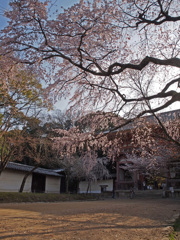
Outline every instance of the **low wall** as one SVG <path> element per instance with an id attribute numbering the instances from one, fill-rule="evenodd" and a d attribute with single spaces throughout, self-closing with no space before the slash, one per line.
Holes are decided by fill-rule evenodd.
<path id="1" fill-rule="evenodd" d="M 22 181 L 26 173 L 24 172 L 16 171 L 8 169 L 6 169 L 1 173 L 0 178 L 0 192 L 18 192 L 20 188 Z M 31 174 L 27 179 L 25 184 L 23 192 L 31 192 L 31 188 L 32 176 Z"/>
<path id="2" fill-rule="evenodd" d="M 60 189 L 61 179 L 56 177 L 50 176 L 46 176 L 46 181 L 45 192 L 48 193 L 60 193 Z"/>
<path id="3" fill-rule="evenodd" d="M 107 179 L 109 180 L 101 180 L 95 181 L 90 183 L 90 185 L 88 193 L 101 193 L 102 186 L 106 186 L 105 189 L 105 191 L 109 192 L 113 191 L 113 180 L 111 179 Z M 79 184 L 79 193 L 86 193 L 87 191 L 88 186 L 88 182 L 86 181 L 81 181 Z"/>

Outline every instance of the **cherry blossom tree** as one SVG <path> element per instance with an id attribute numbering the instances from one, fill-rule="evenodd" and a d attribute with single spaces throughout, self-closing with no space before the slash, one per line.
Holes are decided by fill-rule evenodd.
<path id="1" fill-rule="evenodd" d="M 42 101 L 44 96 L 44 91 L 41 85 L 35 77 L 31 71 L 31 73 L 19 64 L 15 64 L 10 58 L 4 57 L 0 57 L 0 84 L 1 88 L 0 101 L 0 153 L 1 157 L 0 166 L 0 172 L 2 172 L 6 166 L 9 160 L 11 160 L 15 153 L 18 147 L 26 141 L 23 134 L 27 126 L 30 121 L 36 121 L 36 118 L 40 109 L 44 107 L 48 107 L 48 101 Z"/>
<path id="2" fill-rule="evenodd" d="M 167 165 L 176 160 L 179 161 L 180 147 L 180 127 L 178 111 L 171 111 L 166 113 L 162 113 L 158 115 L 151 115 L 138 119 L 134 122 L 116 131 L 106 131 L 96 134 L 97 129 L 93 132 L 91 128 L 87 129 L 86 124 L 83 131 L 76 127 L 72 128 L 68 131 L 64 130 L 56 130 L 61 136 L 53 138 L 54 146 L 58 150 L 61 156 L 68 155 L 70 156 L 78 151 L 81 153 L 91 151 L 99 152 L 100 149 L 109 160 L 116 160 L 120 161 L 124 169 L 128 169 L 131 171 L 140 171 L 152 173 L 156 171 L 156 175 L 163 169 L 167 168 Z M 92 120 L 89 126 L 94 125 Z M 99 114 L 98 117 L 100 119 Z M 94 119 L 95 123 L 96 119 Z"/>
<path id="3" fill-rule="evenodd" d="M 179 160 L 180 154 L 180 111 L 172 111 L 163 113 L 156 115 L 155 114 L 144 118 L 140 121 L 134 125 L 133 132 L 131 140 L 131 144 L 133 147 L 131 153 L 126 152 L 126 157 L 123 161 L 125 169 L 129 169 L 131 171 L 137 171 L 152 174 L 159 175 L 165 178 L 168 178 L 168 170 L 171 165 L 176 164 L 180 164 Z"/>
<path id="4" fill-rule="evenodd" d="M 87 194 L 92 181 L 102 180 L 102 179 L 111 177 L 110 176 L 109 171 L 107 167 L 107 165 L 109 161 L 107 157 L 104 157 L 98 158 L 98 154 L 94 151 L 87 151 L 83 153 L 80 155 L 76 153 L 69 155 L 64 155 L 63 159 L 60 154 L 59 158 L 58 159 L 58 156 L 59 148 L 53 150 L 58 152 L 57 153 L 57 161 L 60 167 L 63 168 L 66 176 L 66 192 L 70 191 L 69 190 L 69 182 L 72 180 L 77 180 L 77 182 L 84 180 L 88 181 Z"/>
<path id="5" fill-rule="evenodd" d="M 83 112 L 93 109 L 104 110 L 119 114 L 129 120 L 151 112 L 146 105 L 147 100 L 151 102 L 153 112 L 157 112 L 167 107 L 176 102 L 179 102 L 180 94 L 178 90 L 180 61 L 179 60 L 179 28 L 180 12 L 177 0 L 168 0 L 164 1 L 160 0 L 144 1 L 139 0 L 125 1 L 107 0 L 91 1 L 81 0 L 79 4 L 75 4 L 70 8 L 50 16 L 48 8 L 51 1 L 42 2 L 37 0 L 19 1 L 17 0 L 10 3 L 11 9 L 6 12 L 6 16 L 10 19 L 9 24 L 1 33 L 1 43 L 4 47 L 2 54 L 7 54 L 10 52 L 16 52 L 20 57 L 22 63 L 33 64 L 40 70 L 43 78 L 46 79 L 49 85 L 49 91 L 54 90 L 59 97 L 71 95 L 71 106 L 79 109 Z M 143 93 L 138 87 L 139 81 L 141 81 Z"/>
<path id="6" fill-rule="evenodd" d="M 22 131 L 21 136 L 22 140 L 19 145 L 17 145 L 14 151 L 13 157 L 16 161 L 21 162 L 28 165 L 33 166 L 32 170 L 28 172 L 25 174 L 20 187 L 19 192 L 23 192 L 24 187 L 26 181 L 28 177 L 33 171 L 39 167 L 51 168 L 55 168 L 59 165 L 55 155 L 52 148 L 52 143 L 47 133 L 44 129 L 43 127 L 39 126 L 39 122 L 36 118 L 35 121 L 29 121 L 28 126 Z"/>
<path id="7" fill-rule="evenodd" d="M 104 152 L 108 149 L 108 153 L 110 158 L 120 155 L 124 142 L 123 137 L 127 134 L 119 131 L 120 127 L 124 129 L 126 124 L 131 124 L 134 120 L 147 114 L 154 114 L 180 101 L 180 95 L 179 88 L 180 84 L 179 71 L 180 66 L 179 51 L 180 32 L 179 30 L 180 12 L 178 0 L 131 0 L 127 1 L 121 0 L 83 0 L 69 8 L 53 14 L 48 10 L 52 1 L 29 0 L 17 0 L 10 3 L 10 10 L 5 13 L 9 20 L 8 26 L 3 29 L 0 36 L 2 48 L 1 56 L 12 54 L 13 60 L 34 68 L 39 72 L 39 78 L 46 80 L 48 92 L 58 98 L 65 97 L 70 99 L 70 110 L 80 112 L 84 116 L 89 116 L 90 126 L 83 133 L 79 127 L 73 127 L 69 131 L 59 130 L 60 137 L 55 139 L 54 144 L 59 147 L 60 154 L 73 154 L 78 149 L 82 151 L 88 151 L 100 149 Z M 121 120 L 114 122 L 111 128 L 111 132 L 118 132 L 117 137 L 109 138 L 109 134 L 105 131 L 108 117 L 101 114 L 102 112 L 121 116 Z M 97 133 L 97 129 L 102 131 Z"/>

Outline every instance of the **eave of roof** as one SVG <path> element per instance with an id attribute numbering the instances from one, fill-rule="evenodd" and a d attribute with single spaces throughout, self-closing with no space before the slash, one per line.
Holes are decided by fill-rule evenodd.
<path id="1" fill-rule="evenodd" d="M 7 167 L 6 165 L 6 169 L 10 169 L 22 171 L 26 172 L 30 172 L 34 167 L 35 166 L 31 166 L 17 163 L 12 162 L 8 162 Z M 39 168 L 37 168 L 32 172 L 37 173 L 44 175 L 59 177 L 61 177 L 61 175 L 56 172 L 55 171 L 51 169 L 47 169 L 38 167 Z"/>
<path id="2" fill-rule="evenodd" d="M 148 116 L 144 116 L 140 118 L 135 121 L 128 124 L 122 127 L 115 130 L 109 131 L 105 131 L 104 133 L 116 132 L 126 130 L 133 129 L 134 127 L 137 123 L 136 121 L 142 121 L 140 120 L 145 119 L 148 124 L 157 124 L 157 122 L 156 118 L 152 115 L 146 115 Z M 160 119 L 163 123 L 167 121 L 173 120 L 177 117 L 179 117 L 180 119 L 180 109 L 176 109 L 178 110 L 173 110 L 165 112 L 159 113 L 157 113 L 157 117 L 160 118 Z"/>

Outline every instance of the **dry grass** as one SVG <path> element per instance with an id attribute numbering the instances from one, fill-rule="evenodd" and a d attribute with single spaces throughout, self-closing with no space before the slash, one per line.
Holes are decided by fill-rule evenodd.
<path id="1" fill-rule="evenodd" d="M 0 192 L 0 203 L 10 203 L 32 202 L 52 202 L 65 201 L 84 200 L 89 200 L 96 199 L 96 200 L 100 198 L 101 197 L 96 195 L 76 194 L 59 194 L 41 193 L 20 193 L 4 192 Z"/>

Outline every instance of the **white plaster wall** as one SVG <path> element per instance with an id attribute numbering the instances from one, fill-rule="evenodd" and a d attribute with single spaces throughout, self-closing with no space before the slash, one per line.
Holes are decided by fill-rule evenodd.
<path id="1" fill-rule="evenodd" d="M 0 192 L 18 192 L 20 188 L 21 184 L 25 174 L 24 172 L 15 171 L 15 170 L 6 169 L 1 173 L 0 178 Z M 26 180 L 26 181 L 23 192 L 31 192 L 31 188 L 32 176 L 31 174 Z"/>
<path id="2" fill-rule="evenodd" d="M 92 181 L 88 192 L 91 193 L 101 193 L 101 189 L 100 185 L 108 185 L 108 188 L 107 186 L 106 191 L 113 191 L 113 180 L 111 179 L 107 179 L 109 180 L 101 180 L 93 182 Z M 88 182 L 86 181 L 81 181 L 79 184 L 79 193 L 85 193 L 87 192 Z"/>
<path id="3" fill-rule="evenodd" d="M 45 192 L 48 193 L 60 193 L 60 190 L 61 178 L 57 177 L 50 176 L 46 176 L 46 181 Z"/>

